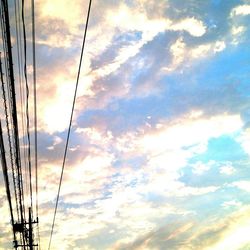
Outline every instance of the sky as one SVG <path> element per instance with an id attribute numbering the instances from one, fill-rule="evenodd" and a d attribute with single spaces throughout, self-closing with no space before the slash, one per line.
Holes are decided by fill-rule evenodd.
<path id="1" fill-rule="evenodd" d="M 93 0 L 84 54 L 68 152 L 51 249 L 112 250 L 197 250 L 250 250 L 249 232 L 250 228 L 250 74 L 250 30 L 248 26 L 250 19 L 250 1 L 246 0 L 122 0 Z M 36 0 L 36 52 L 37 60 L 39 212 L 41 248 L 47 249 L 54 210 L 78 67 L 88 4 L 86 0 Z M 12 239 L 7 202 L 1 173 L 0 184 L 0 249 L 10 249 Z M 31 60 L 27 72 L 32 76 Z"/>

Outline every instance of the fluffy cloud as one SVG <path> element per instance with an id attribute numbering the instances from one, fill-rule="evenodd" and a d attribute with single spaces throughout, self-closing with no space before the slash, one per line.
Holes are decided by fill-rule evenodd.
<path id="1" fill-rule="evenodd" d="M 250 141 L 250 129 L 248 128 L 246 129 L 245 129 L 237 139 L 238 141 L 241 145 L 244 150 L 247 154 L 250 154 L 250 150 L 249 148 L 250 144 L 249 139 Z"/>
<path id="2" fill-rule="evenodd" d="M 242 247 L 243 247 L 249 243 L 249 239 L 247 237 L 247 233 L 250 228 L 250 220 L 248 216 L 244 221 L 241 220 L 237 221 L 238 223 L 233 224 L 231 230 L 226 231 L 220 241 L 211 246 L 204 248 L 207 250 L 221 250 L 227 248 L 229 248 L 233 250 L 236 250 Z"/>
<path id="3" fill-rule="evenodd" d="M 165 124 L 161 123 L 157 124 L 155 130 L 143 137 L 139 143 L 146 151 L 152 150 L 154 154 L 170 149 L 192 146 L 202 142 L 206 142 L 209 138 L 214 137 L 218 137 L 223 134 L 229 134 L 240 129 L 243 125 L 240 116 L 236 115 L 228 115 L 224 114 L 208 118 L 199 117 L 190 119 L 189 115 L 181 119 L 177 119 L 176 122 L 166 123 Z"/>
<path id="4" fill-rule="evenodd" d="M 221 174 L 230 175 L 234 174 L 236 170 L 235 169 L 233 166 L 232 167 L 230 163 L 229 165 L 227 165 L 220 167 L 220 172 Z"/>
<path id="5" fill-rule="evenodd" d="M 191 18 L 189 18 L 182 20 L 179 22 L 171 26 L 172 29 L 175 30 L 184 30 L 190 33 L 190 35 L 197 37 L 199 37 L 205 34 L 206 30 L 206 28 L 202 22 L 203 21 L 198 20 L 193 17 Z"/>
<path id="6" fill-rule="evenodd" d="M 209 170 L 210 170 L 212 164 L 213 166 L 214 162 L 215 161 L 209 161 L 208 164 L 203 164 L 205 163 L 199 162 L 195 163 L 192 167 L 192 169 L 193 167 L 192 172 L 197 175 L 201 175 Z"/>
<path id="7" fill-rule="evenodd" d="M 234 186 L 244 191 L 249 192 L 250 192 L 250 183 L 249 181 L 245 181 L 244 180 L 240 181 L 237 181 L 232 184 Z"/>
<path id="8" fill-rule="evenodd" d="M 222 219 L 207 218 L 203 221 L 185 221 L 181 226 L 177 219 L 173 225 L 160 228 L 158 231 L 152 231 L 133 242 L 122 243 L 114 249 L 153 249 L 163 249 L 167 247 L 176 250 L 185 250 L 198 249 L 205 250 L 214 249 L 221 250 L 227 248 L 234 249 L 232 250 L 243 249 L 248 245 L 247 232 L 249 229 L 249 207 L 244 208 Z"/>
<path id="9" fill-rule="evenodd" d="M 88 108 L 100 105 L 100 109 L 104 107 L 114 98 L 127 98 L 131 93 L 131 82 L 122 82 L 122 87 L 118 89 L 106 83 L 108 77 L 116 72 L 132 58 L 139 54 L 143 47 L 154 40 L 160 34 L 167 31 L 172 31 L 179 32 L 184 31 L 195 37 L 199 37 L 205 34 L 207 28 L 202 21 L 192 17 L 187 17 L 177 21 L 167 18 L 162 15 L 156 16 L 152 16 L 148 15 L 148 6 L 141 2 L 133 8 L 129 8 L 124 3 L 120 3 L 104 7 L 101 16 L 95 12 L 92 13 L 90 25 L 88 33 L 86 50 L 84 56 L 84 64 L 82 70 L 78 95 L 77 110 L 82 112 Z M 54 55 L 59 59 L 39 69 L 39 98 L 44 100 L 46 95 L 46 101 L 40 103 L 39 111 L 40 125 L 42 129 L 52 133 L 65 130 L 68 124 L 68 118 L 66 114 L 70 112 L 73 94 L 73 90 L 76 79 L 76 70 L 78 66 L 78 53 L 75 53 L 80 50 L 81 40 L 78 33 L 81 33 L 85 8 L 80 8 L 81 4 L 79 1 L 70 2 L 66 1 L 63 3 L 56 1 L 52 3 L 42 0 L 37 3 L 38 7 L 38 22 L 39 36 L 37 40 L 40 45 L 37 50 L 43 49 L 43 45 L 47 45 L 50 53 L 41 55 L 47 62 Z M 93 68 L 93 60 L 103 55 L 107 49 L 111 48 L 113 42 L 120 35 L 124 35 L 129 32 L 140 34 L 140 39 L 128 41 L 125 47 L 122 42 L 116 48 L 115 57 L 99 66 Z M 44 29 L 43 26 L 49 19 L 51 29 Z M 53 54 L 56 49 L 62 51 L 62 54 Z M 56 27 L 64 26 L 64 29 L 60 30 Z M 96 101 L 102 98 L 102 102 Z M 77 111 L 75 117 L 80 114 Z M 71 58 L 67 57 L 70 52 Z M 77 11 L 72 10 L 77 7 Z M 50 82 L 49 86 L 45 83 Z M 95 4 L 93 8 L 97 8 Z M 61 65 L 62 60 L 64 65 Z"/>
<path id="10" fill-rule="evenodd" d="M 232 9 L 232 10 L 230 14 L 231 18 L 232 17 L 240 15 L 245 16 L 245 15 L 249 15 L 250 13 L 250 5 L 244 4 L 246 5 L 240 5 Z"/>
<path id="11" fill-rule="evenodd" d="M 227 209 L 233 207 L 241 207 L 242 205 L 242 203 L 238 201 L 234 200 L 230 200 L 232 201 L 227 201 L 222 204 L 222 208 L 223 207 Z"/>
<path id="12" fill-rule="evenodd" d="M 170 65 L 166 67 L 163 68 L 163 71 L 168 72 L 174 71 L 175 70 L 179 67 L 183 65 L 187 67 L 187 65 L 189 65 L 192 60 L 199 60 L 203 58 L 206 58 L 224 50 L 226 47 L 226 45 L 224 41 L 217 41 L 210 43 L 200 45 L 193 48 L 188 47 L 184 41 L 183 38 L 179 38 L 170 46 L 170 51 L 172 55 L 172 61 Z"/>
<path id="13" fill-rule="evenodd" d="M 216 192 L 220 188 L 216 186 L 195 187 L 187 185 L 180 181 L 181 174 L 179 170 L 185 167 L 189 159 L 196 155 L 205 151 L 207 142 L 211 138 L 232 133 L 241 128 L 242 124 L 240 117 L 236 115 L 222 115 L 209 118 L 203 117 L 202 112 L 193 112 L 190 114 L 179 118 L 174 121 L 160 121 L 153 127 L 141 127 L 137 132 L 118 136 L 114 136 L 111 131 L 105 133 L 99 128 L 78 128 L 77 132 L 81 141 L 89 142 L 85 145 L 86 154 L 80 146 L 73 153 L 79 155 L 70 164 L 66 163 L 60 202 L 58 221 L 63 221 L 67 230 L 60 224 L 60 228 L 55 239 L 55 243 L 63 237 L 67 242 L 66 249 L 74 244 L 75 238 L 71 235 L 76 235 L 83 240 L 98 234 L 112 225 L 118 232 L 122 232 L 119 237 L 122 241 L 135 239 L 157 228 L 156 221 L 168 215 L 180 214 L 184 215 L 190 213 L 190 210 L 181 209 L 168 202 L 164 205 L 157 205 L 151 200 L 155 195 L 166 198 L 173 197 L 193 197 Z M 39 175 L 41 215 L 43 218 L 41 235 L 45 235 L 50 225 L 53 203 L 57 189 L 57 182 L 61 168 L 61 161 L 57 160 L 53 164 L 45 163 L 40 166 L 41 171 Z M 133 160 L 139 156 L 144 159 L 137 169 L 133 167 Z M 76 224 L 90 225 L 76 231 Z M 54 142 L 55 147 L 61 142 L 61 138 L 55 137 Z M 123 160 L 122 166 L 116 162 Z M 133 220 L 125 219 L 129 217 L 134 218 Z M 67 215 L 67 219 L 62 219 Z M 149 201 L 145 200 L 147 196 Z"/>
<path id="14" fill-rule="evenodd" d="M 232 31 L 232 35 L 237 35 L 243 32 L 244 30 L 245 32 L 245 27 L 243 26 L 233 26 L 232 29 L 231 33 Z"/>

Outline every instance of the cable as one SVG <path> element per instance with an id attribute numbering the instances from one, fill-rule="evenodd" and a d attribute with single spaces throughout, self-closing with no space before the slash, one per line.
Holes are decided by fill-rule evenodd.
<path id="1" fill-rule="evenodd" d="M 19 0 L 15 0 L 15 4 L 17 1 L 17 15 L 18 25 L 17 30 L 19 30 L 17 40 L 17 46 L 19 41 L 20 62 L 20 74 L 21 80 L 20 82 L 21 94 L 23 97 L 22 116 L 22 124 L 23 134 L 26 135 L 27 133 L 24 128 L 26 127 L 27 129 L 26 121 L 25 116 L 26 118 L 26 111 L 24 107 L 26 104 L 25 99 L 24 101 L 25 92 L 25 88 L 24 84 L 22 68 L 24 64 L 23 61 L 24 61 L 23 56 L 22 50 L 23 46 L 21 33 L 22 33 L 21 23 L 22 23 L 21 17 L 20 12 L 21 14 L 20 2 Z M 27 141 L 27 137 L 24 137 L 23 135 L 23 144 L 25 145 L 23 151 L 24 152 L 25 174 L 26 182 L 25 180 L 26 195 L 28 198 L 28 191 L 29 187 L 28 182 L 28 157 L 27 158 L 28 152 Z"/>
<path id="2" fill-rule="evenodd" d="M 38 218 L 39 218 L 38 196 L 38 155 L 37 150 L 38 146 L 37 139 L 37 102 L 36 83 L 36 59 L 35 34 L 35 7 L 34 0 L 31 0 L 32 24 L 32 40 L 33 60 L 33 74 L 34 94 L 34 118 L 35 138 L 35 177 L 36 197 L 36 208 L 37 226 L 37 234 L 39 246 L 39 250 L 40 248 L 40 234 Z"/>
<path id="3" fill-rule="evenodd" d="M 1 157 L 2 169 L 4 177 L 4 179 L 6 190 L 7 199 L 9 204 L 9 208 L 11 216 L 11 220 L 13 232 L 14 243 L 16 240 L 16 238 L 14 228 L 14 220 L 12 204 L 11 199 L 10 188 L 8 174 L 7 165 L 5 155 L 5 150 L 4 146 L 3 135 L 1 123 L 1 119 L 0 122 L 0 149 Z"/>
<path id="4" fill-rule="evenodd" d="M 28 160 L 30 183 L 30 204 L 31 208 L 33 208 L 32 181 L 31 161 L 30 139 L 29 124 L 29 103 L 28 105 L 29 99 L 29 89 L 27 77 L 27 53 L 26 36 L 26 32 L 24 16 L 24 0 L 22 0 L 22 18 L 23 30 L 24 48 L 24 72 L 26 87 L 26 100 L 27 98 L 26 105 L 26 111 L 27 129 L 28 147 Z"/>
<path id="5" fill-rule="evenodd" d="M 16 208 L 18 220 L 19 220 L 19 214 L 18 203 L 16 183 L 16 176 L 14 168 L 14 158 L 13 160 L 14 155 L 12 147 L 12 143 L 10 130 L 12 126 L 11 127 L 12 123 L 11 115 L 9 118 L 8 113 L 8 109 L 10 114 L 11 114 L 11 110 L 10 91 L 8 87 L 9 85 L 8 77 L 6 80 L 7 80 L 7 89 L 8 99 L 9 101 L 7 106 L 7 98 L 4 85 L 2 64 L 1 57 L 0 60 L 0 71 L 1 75 L 2 93 L 4 103 L 5 115 L 7 131 L 9 147 L 10 151 L 10 157 L 12 172 L 12 176 L 14 188 L 15 198 L 16 204 Z M 1 14 L 1 25 L 2 37 L 4 41 L 4 37 L 5 38 L 3 18 Z M 4 42 L 3 43 L 4 57 L 8 57 L 6 55 L 6 46 Z M 5 64 L 5 71 L 7 68 L 7 64 L 6 60 L 4 60 Z M 2 13 L 2 7 L 1 9 L 1 13 Z M 13 134 L 12 132 L 12 136 L 14 137 Z"/>
<path id="6" fill-rule="evenodd" d="M 23 210 L 24 206 L 23 188 L 22 175 L 22 170 L 20 158 L 19 136 L 18 129 L 17 113 L 16 106 L 16 100 L 15 87 L 14 80 L 13 61 L 11 47 L 12 49 L 11 42 L 11 36 L 9 27 L 10 27 L 9 19 L 8 2 L 7 0 L 1 0 L 2 5 L 0 6 L 3 8 L 2 13 L 3 17 L 2 17 L 5 23 L 4 27 L 6 36 L 4 37 L 4 41 L 6 44 L 6 51 L 8 68 L 7 69 L 9 81 L 9 86 L 11 95 L 12 107 L 12 114 L 11 112 L 12 117 L 14 134 L 14 147 L 16 155 L 15 156 L 15 161 L 17 170 L 18 178 L 18 183 L 19 199 L 20 205 L 21 223 L 25 223 L 24 222 L 25 211 Z M 25 238 L 23 234 L 23 239 L 25 242 Z M 26 249 L 25 245 L 23 249 Z"/>
<path id="7" fill-rule="evenodd" d="M 18 20 L 19 14 L 19 8 L 18 10 L 19 5 L 19 1 L 14 1 L 15 17 L 16 34 L 17 48 L 17 61 L 18 65 L 19 81 L 20 82 L 19 86 L 21 110 L 21 123 L 22 133 L 23 153 L 23 160 L 25 169 L 25 173 L 24 177 L 26 178 L 25 185 L 25 189 L 27 197 L 28 197 L 28 181 L 27 183 L 28 177 L 27 179 L 28 173 L 27 154 L 26 152 L 27 148 L 26 149 L 25 134 L 25 128 L 24 130 L 26 123 L 25 125 L 24 112 L 24 103 L 23 84 L 22 69 L 21 71 L 22 65 L 21 66 L 22 62 L 21 41 L 20 32 L 20 22 L 19 22 L 20 18 Z M 18 6 L 17 8 L 17 3 L 15 2 L 18 2 Z M 19 27 L 18 24 L 18 22 L 19 23 Z"/>
<path id="8" fill-rule="evenodd" d="M 5 115 L 7 131 L 8 140 L 10 152 L 10 158 L 12 174 L 13 181 L 14 187 L 14 193 L 15 197 L 17 214 L 18 219 L 19 221 L 19 211 L 18 206 L 17 191 L 16 180 L 14 166 L 13 154 L 11 138 L 10 131 L 9 120 L 7 104 L 6 95 L 4 84 L 2 67 L 1 56 L 1 52 L 0 55 L 0 73 L 2 88 L 2 92 L 4 104 Z"/>
<path id="9" fill-rule="evenodd" d="M 76 96 L 78 87 L 80 74 L 82 62 L 83 55 L 88 27 L 89 18 L 90 14 L 92 0 L 89 0 L 89 5 L 87 15 L 86 24 L 85 26 L 83 39 L 81 51 L 79 66 L 78 70 L 76 83 L 74 95 L 73 102 L 70 119 L 67 136 L 64 154 L 63 159 L 61 174 L 60 178 L 58 191 L 56 201 L 55 209 L 54 213 L 53 220 L 50 237 L 49 243 L 48 250 L 50 250 L 51 243 L 52 239 L 55 221 L 57 210 L 60 193 L 60 191 L 62 183 L 63 176 L 65 164 L 67 153 L 68 146 L 71 129 L 71 128 L 73 117 L 74 108 L 76 100 Z"/>
<path id="10" fill-rule="evenodd" d="M 15 160 L 15 165 L 17 173 L 18 193 L 21 222 L 23 223 L 25 219 L 24 199 L 23 190 L 22 167 L 21 169 L 20 152 L 19 142 L 18 127 L 17 117 L 16 104 L 16 98 L 14 82 L 13 62 L 11 48 L 12 48 L 11 44 L 10 31 L 8 27 L 10 26 L 9 23 L 8 2 L 5 0 L 1 0 L 1 15 L 3 35 L 3 39 L 6 65 L 5 65 L 7 84 L 8 93 L 12 126 L 13 136 L 13 145 Z"/>
<path id="11" fill-rule="evenodd" d="M 37 103 L 36 84 L 36 58 L 35 39 L 35 17 L 34 0 L 31 0 L 32 8 L 32 41 L 33 59 L 33 75 L 34 93 L 34 119 L 35 137 L 35 166 L 36 172 L 35 170 L 36 182 L 36 195 L 38 195 L 38 173 L 37 169 L 38 165 L 37 152 Z M 37 218 L 38 216 L 38 198 L 37 196 L 36 202 Z"/>

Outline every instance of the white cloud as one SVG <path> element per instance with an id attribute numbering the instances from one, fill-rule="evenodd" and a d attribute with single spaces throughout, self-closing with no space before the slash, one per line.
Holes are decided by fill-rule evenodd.
<path id="1" fill-rule="evenodd" d="M 239 43 L 243 38 L 242 34 L 246 31 L 246 27 L 241 25 L 238 23 L 236 18 L 239 16 L 245 16 L 250 14 L 250 5 L 246 4 L 242 5 L 240 5 L 236 7 L 231 10 L 230 17 L 232 18 L 232 22 L 233 24 L 231 29 L 232 39 L 231 44 L 236 45 L 240 44 Z"/>
<path id="2" fill-rule="evenodd" d="M 243 26 L 233 26 L 231 30 L 232 35 L 238 35 L 245 31 L 246 28 Z"/>
<path id="3" fill-rule="evenodd" d="M 55 146 L 63 142 L 62 138 L 58 136 L 54 136 L 53 139 L 53 143 L 51 146 L 47 147 L 48 150 L 52 150 L 56 147 Z"/>
<path id="4" fill-rule="evenodd" d="M 230 15 L 232 17 L 240 15 L 245 16 L 245 15 L 249 15 L 250 13 L 250 5 L 244 4 L 245 5 L 240 5 L 232 9 Z"/>
<path id="5" fill-rule="evenodd" d="M 181 174 L 179 170 L 187 165 L 187 161 L 195 155 L 205 151 L 207 142 L 211 138 L 218 137 L 224 134 L 230 134 L 241 128 L 242 122 L 239 116 L 224 114 L 208 118 L 203 116 L 203 112 L 196 110 L 171 122 L 163 120 L 151 127 L 146 126 L 139 129 L 135 132 L 126 133 L 117 138 L 110 132 L 97 128 L 77 128 L 78 135 L 95 146 L 84 148 L 79 148 L 78 157 L 71 162 L 70 167 L 66 165 L 61 193 L 61 201 L 68 204 L 80 206 L 79 209 L 70 208 L 69 212 L 59 211 L 59 219 L 66 217 L 57 234 L 56 242 L 63 238 L 68 242 L 73 242 L 72 234 L 77 235 L 82 239 L 103 230 L 112 220 L 112 224 L 124 232 L 120 239 L 130 238 L 130 240 L 155 229 L 157 225 L 156 221 L 169 214 L 186 214 L 191 211 L 180 210 L 169 204 L 165 206 L 156 206 L 152 203 L 146 201 L 143 197 L 153 194 L 165 197 L 192 197 L 214 192 L 220 188 L 216 186 L 196 187 L 187 186 L 179 180 Z M 39 186 L 40 186 L 40 203 L 45 204 L 54 200 L 57 189 L 57 181 L 61 168 L 60 164 L 56 165 L 44 163 L 41 167 Z M 45 231 L 51 219 L 50 213 L 51 209 L 40 209 L 43 217 L 43 227 Z M 137 170 L 133 168 L 133 163 L 126 163 L 127 160 L 138 156 L 143 157 L 144 161 Z M 116 167 L 112 166 L 117 160 L 124 161 L 125 167 Z M 74 229 L 81 224 L 88 225 L 80 230 Z M 60 143 L 60 138 L 55 138 L 53 143 Z M 109 151 L 111 146 L 113 150 L 114 154 Z M 200 168 L 195 170 L 200 175 Z M 131 220 L 127 217 L 138 218 Z M 72 215 L 66 216 L 65 212 Z M 208 170 L 202 168 L 202 172 Z M 83 205 L 88 203 L 90 207 Z M 67 230 L 61 229 L 66 226 Z"/>
<path id="6" fill-rule="evenodd" d="M 87 136 L 90 143 L 93 144 L 105 146 L 110 144 L 113 138 L 112 132 L 108 130 L 109 131 L 103 131 L 99 129 L 99 130 L 96 128 L 92 128 L 89 127 L 85 128 L 77 128 L 75 132 L 84 136 L 85 141 Z"/>
<path id="7" fill-rule="evenodd" d="M 205 163 L 199 162 L 195 163 L 192 167 L 192 172 L 197 175 L 201 175 L 208 171 L 209 169 L 210 171 L 211 166 L 214 162 L 212 161 L 207 164 L 203 164 Z"/>
<path id="8" fill-rule="evenodd" d="M 221 174 L 230 175 L 234 174 L 236 171 L 236 169 L 230 164 L 226 165 L 225 165 L 221 167 L 220 168 L 220 172 Z"/>
<path id="9" fill-rule="evenodd" d="M 190 211 L 180 210 L 169 204 L 165 206 L 156 206 L 142 197 L 150 197 L 150 194 L 159 195 L 165 197 L 191 197 L 214 192 L 220 188 L 216 186 L 196 187 L 187 186 L 179 180 L 181 175 L 179 170 L 187 165 L 188 160 L 197 154 L 205 152 L 208 139 L 235 132 L 243 126 L 240 116 L 223 114 L 211 117 L 205 117 L 202 111 L 195 110 L 183 117 L 179 117 L 172 121 L 161 120 L 154 126 L 149 127 L 145 125 L 135 132 L 125 133 L 117 138 L 109 131 L 103 130 L 97 126 L 93 128 L 77 128 L 78 136 L 94 145 L 80 148 L 76 158 L 70 160 L 70 165 L 66 164 L 61 195 L 61 201 L 71 206 L 81 206 L 78 210 L 71 211 L 65 212 L 63 206 L 59 212 L 58 221 L 66 217 L 58 230 L 56 242 L 63 238 L 67 243 L 74 241 L 72 235 L 78 235 L 82 239 L 103 230 L 111 222 L 125 233 L 122 237 L 137 237 L 155 229 L 157 225 L 155 221 L 159 220 L 168 214 L 185 214 Z M 54 163 L 44 162 L 39 169 L 39 190 L 41 209 L 40 213 L 43 219 L 41 226 L 45 233 L 50 224 L 52 211 L 51 202 L 55 200 L 61 168 L 61 162 L 54 161 Z M 137 169 L 133 169 L 133 164 L 125 161 L 137 156 L 143 157 L 143 161 Z M 119 167 L 113 167 L 116 160 L 125 162 L 125 166 Z M 54 137 L 53 144 L 58 145 L 61 141 L 61 137 Z M 88 225 L 78 230 L 76 226 L 81 224 Z M 129 215 L 137 219 L 129 220 Z M 109 147 L 113 147 L 113 153 L 110 152 Z M 90 208 L 84 206 L 89 203 Z"/>
<path id="10" fill-rule="evenodd" d="M 184 118 L 171 123 L 165 123 L 161 129 L 157 129 L 144 135 L 138 142 L 141 148 L 145 150 L 145 152 L 151 152 L 155 154 L 163 152 L 167 150 L 172 149 L 190 146 L 203 142 L 205 142 L 210 138 L 218 137 L 224 134 L 229 134 L 239 130 L 244 125 L 239 115 L 228 115 L 224 114 L 208 118 L 200 118 L 194 119 Z"/>
<path id="11" fill-rule="evenodd" d="M 184 30 L 188 32 L 193 36 L 201 36 L 205 33 L 206 29 L 202 21 L 198 20 L 193 17 L 184 19 L 176 23 L 172 22 L 171 20 L 162 18 L 149 20 L 144 12 L 139 12 L 135 13 L 125 5 L 121 5 L 119 9 L 114 13 L 113 11 L 107 14 L 107 24 L 115 26 L 118 30 L 125 31 L 138 31 L 142 32 L 142 39 L 139 41 L 131 44 L 124 48 L 121 48 L 113 62 L 108 64 L 101 68 L 96 70 L 93 74 L 102 77 L 107 75 L 116 70 L 124 63 L 130 58 L 134 56 L 139 52 L 143 45 L 154 39 L 156 35 L 167 30 L 180 31 Z"/>
<path id="12" fill-rule="evenodd" d="M 209 139 L 219 137 L 222 135 L 232 133 L 241 129 L 243 125 L 243 123 L 239 115 L 230 115 L 224 114 L 206 118 L 202 116 L 202 111 L 199 115 L 194 117 L 192 113 L 180 118 L 178 118 L 174 121 L 170 122 L 166 121 L 160 121 L 152 128 L 147 127 L 139 129 L 135 133 L 130 132 L 116 139 L 116 146 L 121 152 L 126 153 L 144 155 L 148 155 L 149 161 L 153 161 L 159 165 L 164 166 L 166 162 L 172 162 L 168 165 L 168 169 L 172 164 L 174 169 L 179 168 L 178 166 L 185 166 L 186 160 L 191 157 L 196 153 L 203 153 L 206 149 L 206 145 Z M 189 150 L 184 150 L 185 146 Z"/>
<path id="13" fill-rule="evenodd" d="M 184 31 L 195 37 L 204 35 L 206 31 L 206 26 L 202 21 L 192 17 L 187 17 L 181 20 L 175 21 L 167 18 L 160 14 L 157 16 L 148 14 L 148 6 L 144 2 L 136 3 L 135 8 L 130 8 L 124 4 L 112 5 L 112 7 L 102 9 L 102 16 L 96 13 L 92 13 L 92 19 L 95 20 L 89 27 L 87 39 L 88 46 L 86 48 L 80 81 L 78 94 L 79 100 L 76 105 L 75 120 L 80 111 L 83 111 L 90 106 L 103 107 L 114 97 L 122 98 L 128 96 L 130 92 L 131 86 L 129 82 L 123 82 L 121 88 L 111 89 L 105 89 L 103 82 L 100 86 L 95 83 L 115 72 L 131 58 L 140 53 L 142 47 L 153 40 L 157 35 L 168 30 L 179 32 Z M 63 59 L 64 62 L 63 67 L 60 66 L 50 69 L 50 75 L 46 67 L 44 69 L 45 74 L 41 74 L 41 78 L 39 78 L 39 91 L 44 102 L 40 104 L 39 121 L 40 128 L 50 133 L 61 132 L 65 130 L 68 126 L 69 118 L 65 114 L 70 112 L 72 103 L 73 87 L 76 79 L 76 74 L 75 70 L 78 64 L 78 57 L 70 61 Z M 72 1 L 64 0 L 63 2 L 58 0 L 51 3 L 47 0 L 39 0 L 38 5 L 38 26 L 41 30 L 41 36 L 36 40 L 40 43 L 48 45 L 53 52 L 53 48 L 62 47 L 66 50 L 72 50 L 72 48 L 76 48 L 80 50 L 81 40 L 78 33 L 82 33 L 83 15 L 86 11 L 86 6 L 82 7 L 81 1 L 77 0 Z M 138 32 L 142 36 L 136 41 L 131 41 L 124 45 L 118 47 L 116 55 L 113 59 L 109 60 L 95 68 L 91 68 L 92 61 L 97 58 L 108 48 L 112 45 L 112 40 L 118 34 L 122 35 L 128 32 Z M 91 98 L 107 92 L 104 101 L 98 102 Z M 166 8 L 166 3 L 162 2 L 159 6 Z M 46 22 L 49 22 L 48 29 L 43 28 Z M 48 88 L 46 82 L 50 82 L 50 87 Z M 65 29 L 59 29 L 62 25 Z"/>
<path id="14" fill-rule="evenodd" d="M 180 30 L 184 30 L 187 31 L 191 35 L 197 37 L 203 36 L 204 35 L 206 31 L 206 27 L 203 23 L 202 21 L 198 20 L 193 17 L 191 18 L 187 18 L 180 21 L 172 25 L 170 29 L 178 31 Z"/>
<path id="15" fill-rule="evenodd" d="M 237 181 L 232 184 L 234 186 L 244 191 L 249 192 L 250 192 L 250 181 L 245 181 L 241 180 L 243 181 Z"/>
<path id="16" fill-rule="evenodd" d="M 192 62 L 196 60 L 199 60 L 203 58 L 209 57 L 219 52 L 223 51 L 226 47 L 226 43 L 224 41 L 218 40 L 220 41 L 215 41 L 211 43 L 202 44 L 192 48 L 193 47 L 188 47 L 188 45 L 184 42 L 183 38 L 178 38 L 170 47 L 170 51 L 172 55 L 172 61 L 170 65 L 166 67 L 163 68 L 164 71 L 172 71 L 179 67 L 183 65 L 186 67 Z"/>
<path id="17" fill-rule="evenodd" d="M 77 0 L 56 0 L 52 2 L 47 0 L 38 0 L 36 3 L 37 27 L 39 30 L 37 42 L 39 44 L 44 44 L 48 46 L 54 47 L 60 47 L 69 48 L 75 41 L 79 39 L 80 25 L 84 24 L 87 11 L 87 4 L 83 5 L 81 1 Z M 47 29 L 44 28 L 47 27 Z"/>
<path id="18" fill-rule="evenodd" d="M 153 128 L 143 128 L 134 133 L 129 133 L 125 135 L 117 140 L 117 148 L 126 155 L 130 157 L 138 155 L 143 155 L 148 158 L 143 170 L 146 182 L 139 185 L 138 188 L 141 192 L 154 192 L 166 196 L 181 196 L 198 195 L 215 191 L 219 188 L 213 186 L 205 188 L 201 188 L 189 187 L 178 180 L 181 176 L 180 169 L 186 166 L 189 159 L 196 155 L 206 151 L 206 146 L 209 139 L 219 137 L 225 134 L 229 134 L 239 130 L 243 125 L 240 116 L 236 115 L 220 115 L 208 118 L 204 118 L 201 111 L 195 117 L 192 113 L 169 123 L 162 121 Z M 197 167 L 194 171 L 199 175 L 210 168 L 206 166 Z M 211 161 L 209 165 L 214 164 Z"/>
<path id="19" fill-rule="evenodd" d="M 234 45 L 237 45 L 243 38 L 243 36 L 242 36 L 246 30 L 246 27 L 244 26 L 233 25 L 231 29 L 232 38 L 232 42 L 230 42 Z"/>
<path id="20" fill-rule="evenodd" d="M 234 226 L 229 232 L 225 233 L 223 238 L 217 243 L 212 246 L 206 248 L 203 250 L 225 250 L 223 249 L 237 250 L 248 243 L 249 243 L 249 240 L 248 233 L 250 229 L 250 220 L 248 217 L 247 220 L 243 222 L 242 220 L 240 224 Z"/>
<path id="21" fill-rule="evenodd" d="M 180 250 L 191 249 L 214 250 L 214 249 L 219 250 L 228 249 L 232 250 L 245 249 L 244 247 L 249 243 L 249 239 L 247 237 L 250 224 L 249 210 L 249 206 L 242 206 L 232 213 L 217 217 L 213 216 L 204 218 L 204 221 L 199 221 L 197 227 L 193 230 L 189 231 L 188 238 L 189 239 L 185 239 L 185 245 Z M 237 201 L 232 200 L 224 203 L 233 206 L 238 205 Z"/>
<path id="22" fill-rule="evenodd" d="M 214 48 L 213 49 L 215 53 L 218 52 L 219 52 L 223 51 L 226 47 L 226 45 L 224 41 L 216 41 L 214 45 Z"/>
<path id="23" fill-rule="evenodd" d="M 237 140 L 241 145 L 244 151 L 249 155 L 250 155 L 250 130 L 248 127 L 246 130 L 242 131 L 241 135 L 237 138 Z"/>
<path id="24" fill-rule="evenodd" d="M 227 201 L 223 202 L 222 207 L 226 209 L 233 207 L 241 207 L 242 205 L 242 203 L 238 201 L 234 200 L 229 200 L 231 201 Z"/>
<path id="25" fill-rule="evenodd" d="M 173 43 L 170 47 L 170 51 L 173 57 L 171 65 L 165 68 L 165 70 L 169 71 L 173 71 L 174 70 L 184 61 L 187 49 L 186 50 L 186 45 L 183 40 L 183 38 L 178 38 L 175 43 Z"/>

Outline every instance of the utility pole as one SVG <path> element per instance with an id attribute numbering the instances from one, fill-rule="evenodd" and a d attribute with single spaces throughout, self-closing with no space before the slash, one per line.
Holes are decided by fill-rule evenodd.
<path id="1" fill-rule="evenodd" d="M 32 228 L 33 230 L 32 225 L 32 219 L 31 208 L 29 208 L 29 249 L 32 250 L 33 250 L 33 232 Z"/>
<path id="2" fill-rule="evenodd" d="M 22 235 L 24 235 L 25 240 L 26 241 L 21 244 L 20 244 L 16 241 L 14 241 L 14 248 L 18 249 L 19 247 L 23 247 L 24 249 L 33 250 L 35 246 L 36 248 L 38 245 L 39 244 L 34 244 L 33 235 L 33 224 L 37 224 L 39 220 L 33 221 L 31 207 L 29 207 L 29 219 L 27 223 L 26 221 L 23 223 L 15 223 L 14 226 L 14 234 L 19 233 Z"/>
<path id="3" fill-rule="evenodd" d="M 39 246 L 37 244 L 35 245 L 33 241 L 33 224 L 34 224 L 38 223 L 38 219 L 35 221 L 33 221 L 31 207 L 29 207 L 29 220 L 28 222 L 18 223 L 14 223 L 13 207 L 12 206 L 10 189 L 9 185 L 8 170 L 5 154 L 3 135 L 1 121 L 0 119 L 0 150 L 1 162 L 4 178 L 6 190 L 7 199 L 8 199 L 9 206 L 11 217 L 11 221 L 13 232 L 13 239 L 14 237 L 13 244 L 15 249 L 18 249 L 18 247 L 23 247 L 25 250 L 27 246 L 29 250 L 33 250 L 35 246 Z M 19 233 L 24 236 L 23 239 L 25 239 L 23 243 L 24 244 L 18 244 L 17 237 L 18 232 Z"/>

